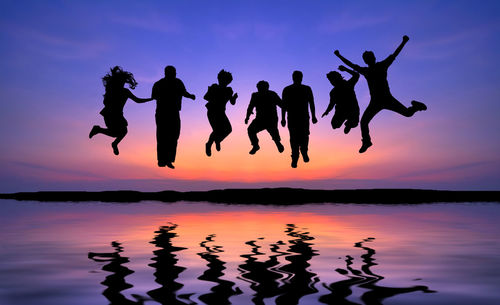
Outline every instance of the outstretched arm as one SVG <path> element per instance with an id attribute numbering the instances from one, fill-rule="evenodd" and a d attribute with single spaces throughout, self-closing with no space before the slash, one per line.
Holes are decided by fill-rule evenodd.
<path id="1" fill-rule="evenodd" d="M 189 98 L 193 100 L 195 100 L 195 98 L 196 98 L 194 94 L 191 94 L 186 91 L 183 96 L 187 98 Z"/>
<path id="2" fill-rule="evenodd" d="M 134 102 L 139 103 L 144 103 L 153 100 L 153 98 L 139 98 L 134 95 L 131 91 L 127 89 L 128 94 L 128 98 L 132 99 Z"/>
<path id="3" fill-rule="evenodd" d="M 349 79 L 349 83 L 350 82 L 356 83 L 359 79 L 359 73 L 356 72 L 356 71 L 348 69 L 348 68 L 342 65 L 341 65 L 337 68 L 341 71 L 347 72 L 348 73 L 352 75 L 353 76 Z"/>
<path id="4" fill-rule="evenodd" d="M 395 57 L 399 54 L 407 42 L 408 42 L 409 38 L 407 35 L 404 35 L 401 43 L 392 55 Z"/>
<path id="5" fill-rule="evenodd" d="M 187 91 L 183 83 L 179 80 L 181 85 L 182 85 L 183 92 L 182 96 L 183 96 L 190 99 L 195 100 L 195 95 L 192 94 Z"/>
<path id="6" fill-rule="evenodd" d="M 407 42 L 408 42 L 409 38 L 408 36 L 404 35 L 402 41 L 393 54 L 389 55 L 384 61 L 387 65 L 388 66 L 392 63 L 399 54 Z"/>
<path id="7" fill-rule="evenodd" d="M 330 102 L 327 108 L 323 114 L 322 113 L 322 117 L 324 117 L 328 115 L 333 108 L 336 103 L 335 102 L 333 98 L 330 98 Z"/>
<path id="8" fill-rule="evenodd" d="M 356 71 L 360 72 L 359 71 L 361 67 L 353 63 L 341 55 L 339 51 L 335 49 L 334 54 L 338 57 L 347 65 Z"/>

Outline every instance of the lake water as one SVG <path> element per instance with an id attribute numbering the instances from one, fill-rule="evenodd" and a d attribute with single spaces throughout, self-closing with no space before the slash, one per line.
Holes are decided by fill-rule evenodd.
<path id="1" fill-rule="evenodd" d="M 500 203 L 401 205 L 354 205 L 330 204 L 281 207 L 180 202 L 172 204 L 153 202 L 131 203 L 80 203 L 22 202 L 0 199 L 0 305 L 117 304 L 338 304 L 500 304 Z"/>

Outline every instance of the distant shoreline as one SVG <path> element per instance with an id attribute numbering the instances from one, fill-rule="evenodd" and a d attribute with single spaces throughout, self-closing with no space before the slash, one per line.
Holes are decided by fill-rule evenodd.
<path id="1" fill-rule="evenodd" d="M 86 202 L 90 201 L 107 202 L 136 202 L 145 201 L 176 202 L 181 201 L 246 204 L 292 205 L 314 203 L 349 203 L 372 204 L 409 204 L 451 202 L 500 202 L 500 191 L 454 191 L 411 189 L 365 189 L 343 190 L 318 190 L 294 188 L 262 188 L 260 189 L 226 189 L 206 191 L 189 191 L 185 192 L 175 191 L 145 192 L 125 190 L 121 191 L 105 191 L 97 192 L 75 191 L 57 191 L 23 192 L 7 194 L 0 194 L 0 199 L 12 199 L 20 201 L 37 201 L 44 202 L 48 201 L 61 202 Z"/>

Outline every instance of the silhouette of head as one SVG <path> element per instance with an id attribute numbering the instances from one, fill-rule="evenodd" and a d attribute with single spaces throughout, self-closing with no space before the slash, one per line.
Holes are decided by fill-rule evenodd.
<path id="1" fill-rule="evenodd" d="M 222 69 L 218 74 L 218 76 L 217 76 L 219 84 L 223 86 L 227 86 L 233 79 L 232 74 L 229 72 Z"/>
<path id="2" fill-rule="evenodd" d="M 373 52 L 371 51 L 365 51 L 362 56 L 365 63 L 369 66 L 370 66 L 376 63 L 376 58 Z"/>
<path id="3" fill-rule="evenodd" d="M 335 86 L 342 80 L 343 80 L 343 78 L 339 72 L 335 71 L 331 71 L 325 75 L 327 76 L 327 77 L 331 84 Z"/>
<path id="4" fill-rule="evenodd" d="M 168 65 L 170 66 L 166 66 L 164 70 L 166 80 L 167 79 L 174 79 L 176 76 L 176 71 L 175 67 Z"/>
<path id="5" fill-rule="evenodd" d="M 117 87 L 123 87 L 127 82 L 132 90 L 138 85 L 132 73 L 125 71 L 119 66 L 114 66 L 116 67 L 111 68 L 109 73 L 108 73 L 102 78 L 103 84 L 106 90 Z"/>
<path id="6" fill-rule="evenodd" d="M 292 75 L 293 83 L 296 84 L 300 84 L 302 83 L 303 75 L 301 71 L 294 71 Z"/>
<path id="7" fill-rule="evenodd" d="M 258 90 L 258 92 L 264 92 L 268 91 L 269 87 L 269 83 L 263 80 L 262 80 L 258 82 L 256 86 Z"/>

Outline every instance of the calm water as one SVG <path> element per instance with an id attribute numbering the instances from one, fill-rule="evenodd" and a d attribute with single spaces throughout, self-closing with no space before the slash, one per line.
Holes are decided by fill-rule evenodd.
<path id="1" fill-rule="evenodd" d="M 479 203 L 382 206 L 370 205 L 313 205 L 289 207 L 235 206 L 195 203 L 166 204 L 150 202 L 131 204 L 93 203 L 47 203 L 0 200 L 0 304 L 52 305 L 65 304 L 286 304 L 500 304 L 500 220 L 500 204 Z"/>

